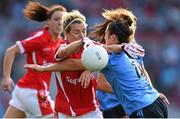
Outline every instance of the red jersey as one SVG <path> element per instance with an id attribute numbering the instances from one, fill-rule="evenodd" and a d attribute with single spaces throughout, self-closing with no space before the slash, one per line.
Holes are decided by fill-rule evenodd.
<path id="1" fill-rule="evenodd" d="M 99 106 L 96 95 L 96 80 L 94 79 L 92 79 L 88 87 L 89 88 L 83 88 L 85 87 L 81 86 L 81 83 L 79 79 L 80 76 L 83 71 L 64 71 L 62 72 L 57 72 L 56 74 L 57 82 L 58 92 L 56 96 L 55 105 L 55 110 L 56 112 L 60 112 L 67 115 L 74 116 L 79 116 L 91 111 L 93 111 L 97 108 L 99 107 Z M 79 59 L 81 58 L 81 54 L 83 50 L 83 48 L 80 49 L 82 50 L 78 53 L 72 55 L 68 58 Z M 61 46 L 63 46 L 62 44 Z"/>
<path id="2" fill-rule="evenodd" d="M 55 54 L 61 43 L 64 42 L 60 36 L 59 36 L 57 41 L 56 42 L 54 41 L 53 40 L 48 31 L 48 28 L 44 28 L 44 29 L 35 33 L 30 37 L 26 39 L 21 41 L 17 41 L 17 44 L 20 49 L 20 53 L 25 53 L 27 56 L 27 63 L 30 64 L 35 64 L 44 65 L 55 62 L 54 57 Z M 51 72 L 40 72 L 34 71 L 30 69 L 27 69 L 27 71 L 21 79 L 19 80 L 17 85 L 20 87 L 28 88 L 46 90 L 44 91 L 49 91 L 50 82 L 51 76 Z"/>

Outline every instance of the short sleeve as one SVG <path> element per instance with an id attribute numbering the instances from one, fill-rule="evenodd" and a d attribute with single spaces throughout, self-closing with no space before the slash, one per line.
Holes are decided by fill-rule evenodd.
<path id="1" fill-rule="evenodd" d="M 21 41 L 17 41 L 16 43 L 18 46 L 20 50 L 20 52 L 21 54 L 26 52 L 26 53 L 30 52 L 34 50 L 37 50 L 41 48 L 41 45 L 43 48 L 41 38 L 42 34 L 43 36 L 43 31 L 40 31 L 32 35 L 28 38 Z"/>
<path id="2" fill-rule="evenodd" d="M 57 51 L 54 57 L 56 61 L 60 61 L 66 58 L 67 57 L 59 57 L 57 56 L 59 51 L 66 47 L 68 45 L 65 43 L 63 44 L 61 44 L 61 45 Z"/>

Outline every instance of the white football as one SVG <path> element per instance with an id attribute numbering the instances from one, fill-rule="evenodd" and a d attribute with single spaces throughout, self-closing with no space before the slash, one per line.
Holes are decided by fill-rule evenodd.
<path id="1" fill-rule="evenodd" d="M 91 71 L 97 71 L 102 70 L 105 66 L 106 68 L 106 66 L 108 62 L 108 54 L 106 50 L 101 46 L 99 45 L 94 45 L 96 44 L 92 45 L 91 45 L 84 49 L 83 53 L 82 51 L 81 59 L 83 64 L 85 68 Z"/>

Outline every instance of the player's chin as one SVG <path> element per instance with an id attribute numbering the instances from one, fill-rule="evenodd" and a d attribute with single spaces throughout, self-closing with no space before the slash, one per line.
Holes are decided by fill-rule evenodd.
<path id="1" fill-rule="evenodd" d="M 62 29 L 58 28 L 57 27 L 54 31 L 55 34 L 60 34 L 62 31 Z"/>
<path id="2" fill-rule="evenodd" d="M 54 32 L 55 35 L 59 35 L 61 33 L 57 31 Z"/>

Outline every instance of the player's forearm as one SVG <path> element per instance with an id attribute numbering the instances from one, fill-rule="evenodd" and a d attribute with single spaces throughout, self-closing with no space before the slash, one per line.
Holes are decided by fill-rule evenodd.
<path id="1" fill-rule="evenodd" d="M 3 68 L 3 77 L 10 77 L 11 73 L 12 66 L 15 58 L 16 53 L 16 49 L 15 51 L 14 47 L 10 47 L 12 48 L 8 48 L 4 57 Z"/>
<path id="2" fill-rule="evenodd" d="M 97 86 L 97 89 L 100 90 L 104 91 L 105 92 L 112 93 L 113 91 L 112 92 L 112 87 L 108 85 L 103 85 L 105 86 L 100 85 L 102 86 Z"/>
<path id="3" fill-rule="evenodd" d="M 112 90 L 112 88 L 110 84 L 109 84 L 105 77 L 102 73 L 99 73 L 97 81 L 97 89 L 100 90 L 110 93 L 114 92 Z"/>
<path id="4" fill-rule="evenodd" d="M 146 78 L 149 84 L 153 87 L 150 77 L 144 66 L 144 63 L 142 66 L 142 70 L 145 75 Z"/>
<path id="5" fill-rule="evenodd" d="M 149 75 L 146 70 L 144 72 L 147 80 L 152 87 L 153 87 L 152 83 L 150 79 Z"/>
<path id="6" fill-rule="evenodd" d="M 59 50 L 58 56 L 61 57 L 67 57 L 72 54 L 78 51 L 79 49 L 83 44 L 81 40 L 77 40 L 79 41 L 75 41 L 71 43 L 64 48 L 60 51 Z"/>
<path id="7" fill-rule="evenodd" d="M 84 70 L 85 69 L 80 59 L 67 59 L 62 61 L 61 61 L 54 64 L 53 64 L 46 66 L 45 66 L 43 71 L 77 71 Z"/>
<path id="8" fill-rule="evenodd" d="M 123 51 L 123 49 L 122 45 L 118 44 L 120 45 L 106 45 L 102 46 L 107 50 L 108 53 L 112 53 L 113 52 L 118 53 L 122 51 Z"/>

